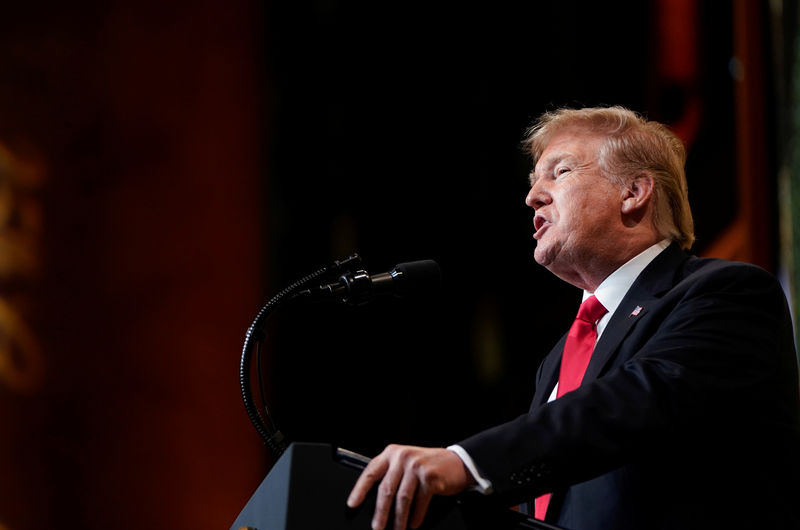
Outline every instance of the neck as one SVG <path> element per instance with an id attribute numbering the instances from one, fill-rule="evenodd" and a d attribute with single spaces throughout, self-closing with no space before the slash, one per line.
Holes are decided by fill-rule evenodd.
<path id="1" fill-rule="evenodd" d="M 592 250 L 591 255 L 582 260 L 579 267 L 574 267 L 566 273 L 562 274 L 556 273 L 564 281 L 589 292 L 594 292 L 597 288 L 606 278 L 623 265 L 636 256 L 662 239 L 655 235 L 653 237 L 641 238 L 635 238 L 601 246 Z"/>

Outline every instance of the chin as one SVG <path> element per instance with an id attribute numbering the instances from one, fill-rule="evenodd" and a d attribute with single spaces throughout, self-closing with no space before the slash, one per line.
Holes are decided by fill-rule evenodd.
<path id="1" fill-rule="evenodd" d="M 537 246 L 534 252 L 534 258 L 538 265 L 546 267 L 553 262 L 553 256 L 544 249 Z"/>
<path id="2" fill-rule="evenodd" d="M 553 274 L 565 281 L 569 276 L 572 269 L 569 263 L 565 263 L 565 258 L 566 254 L 562 251 L 562 246 L 556 248 L 548 247 L 540 248 L 538 246 L 534 253 L 534 258 L 537 263 L 545 268 Z"/>

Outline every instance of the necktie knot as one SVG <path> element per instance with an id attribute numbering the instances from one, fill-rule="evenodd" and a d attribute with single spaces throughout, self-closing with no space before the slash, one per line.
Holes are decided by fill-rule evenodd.
<path id="1" fill-rule="evenodd" d="M 580 307 L 576 318 L 584 321 L 593 324 L 603 316 L 608 311 L 593 294 L 583 302 Z"/>

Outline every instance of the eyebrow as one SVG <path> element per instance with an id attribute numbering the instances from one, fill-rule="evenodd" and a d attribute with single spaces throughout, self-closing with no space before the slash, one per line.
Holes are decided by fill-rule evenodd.
<path id="1" fill-rule="evenodd" d="M 545 159 L 540 158 L 535 164 L 533 169 L 529 174 L 529 180 L 532 186 L 538 178 L 535 173 L 536 167 L 540 163 L 542 163 L 542 171 L 547 172 L 551 170 L 553 166 L 557 165 L 560 162 L 569 159 L 575 159 L 576 157 L 571 152 L 565 151 L 560 151 L 550 155 Z"/>

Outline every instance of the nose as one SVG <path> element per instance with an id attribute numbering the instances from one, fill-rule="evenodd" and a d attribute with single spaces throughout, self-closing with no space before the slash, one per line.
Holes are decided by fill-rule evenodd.
<path id="1" fill-rule="evenodd" d="M 550 196 L 546 189 L 544 189 L 544 184 L 542 183 L 542 179 L 538 179 L 532 186 L 527 195 L 525 201 L 526 205 L 536 210 L 544 206 L 550 202 Z"/>

